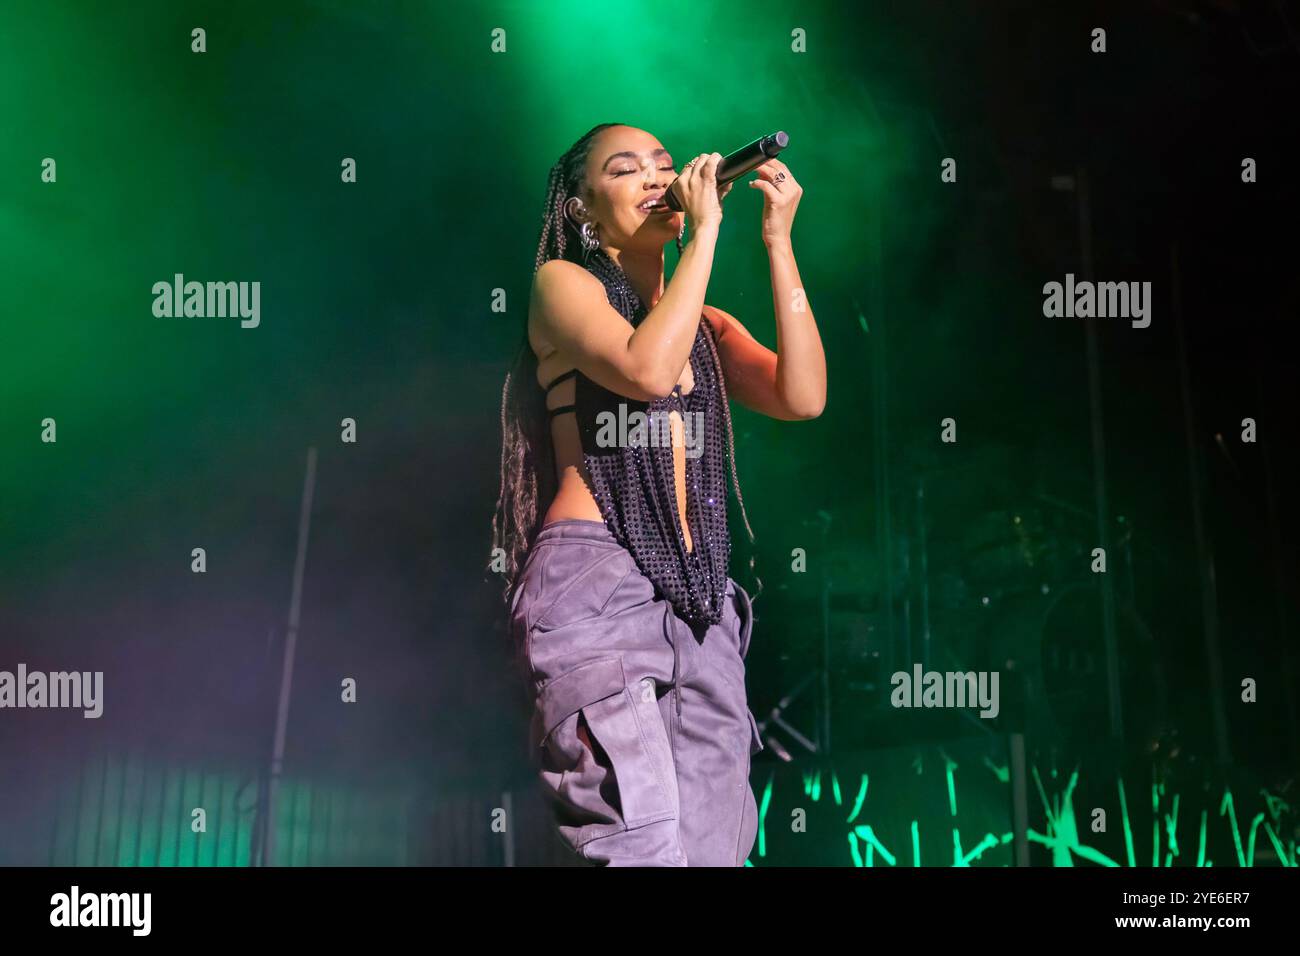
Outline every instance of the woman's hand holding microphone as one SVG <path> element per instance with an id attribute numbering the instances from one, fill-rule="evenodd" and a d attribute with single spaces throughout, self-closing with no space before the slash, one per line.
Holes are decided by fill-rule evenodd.
<path id="1" fill-rule="evenodd" d="M 701 154 L 687 163 L 679 177 L 673 185 L 685 214 L 692 237 L 702 229 L 717 228 L 722 220 L 721 199 L 731 190 L 733 183 L 726 183 L 720 190 L 717 186 L 717 168 L 723 157 L 719 152 Z"/>
<path id="2" fill-rule="evenodd" d="M 721 200 L 729 193 L 735 181 L 729 182 L 719 188 L 716 183 L 718 166 L 723 158 L 719 152 L 701 154 L 687 164 L 673 186 L 678 195 L 693 236 L 700 230 L 719 226 L 722 218 Z M 794 217 L 802 194 L 802 188 L 784 163 L 774 158 L 758 166 L 749 185 L 765 194 L 761 231 L 764 244 L 789 244 Z"/>

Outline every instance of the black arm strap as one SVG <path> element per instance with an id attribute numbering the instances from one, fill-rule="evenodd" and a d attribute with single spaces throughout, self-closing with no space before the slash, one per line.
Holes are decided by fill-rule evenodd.
<path id="1" fill-rule="evenodd" d="M 575 367 L 567 372 L 562 374 L 554 379 L 545 387 L 545 391 L 549 393 L 552 388 L 564 381 L 575 376 L 579 370 Z"/>
<path id="2" fill-rule="evenodd" d="M 574 377 L 579 370 L 575 367 L 567 372 L 560 375 L 554 379 L 546 386 L 545 391 L 548 393 L 554 387 L 562 382 Z M 548 419 L 563 413 L 576 410 L 575 404 L 569 404 L 554 408 L 548 409 Z"/>

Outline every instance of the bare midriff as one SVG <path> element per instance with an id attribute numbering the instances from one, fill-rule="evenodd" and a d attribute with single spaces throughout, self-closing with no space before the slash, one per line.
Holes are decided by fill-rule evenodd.
<path id="1" fill-rule="evenodd" d="M 563 519 L 604 520 L 590 490 L 590 479 L 585 464 L 575 413 L 565 412 L 550 418 L 550 429 L 557 472 L 557 493 L 546 513 L 543 524 Z M 684 425 L 680 414 L 674 410 L 669 416 L 673 450 L 674 481 L 680 525 L 688 552 L 694 549 L 686 512 L 685 451 Z M 561 357 L 554 353 L 539 361 L 538 384 L 541 388 L 569 369 L 562 365 Z M 576 383 L 573 378 L 556 385 L 546 398 L 547 408 L 573 404 Z M 679 380 L 683 393 L 689 393 L 694 385 L 692 371 L 688 362 Z"/>

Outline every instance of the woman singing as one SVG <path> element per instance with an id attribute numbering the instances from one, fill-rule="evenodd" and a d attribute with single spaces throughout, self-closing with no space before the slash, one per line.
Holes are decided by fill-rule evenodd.
<path id="1" fill-rule="evenodd" d="M 728 185 L 717 188 L 718 153 L 701 154 L 684 166 L 677 187 L 685 213 L 671 211 L 661 198 L 676 176 L 674 160 L 653 135 L 625 124 L 600 124 L 577 141 L 551 168 L 524 343 L 503 389 L 501 492 L 493 525 L 496 557 L 503 559 L 514 647 L 535 698 L 531 740 L 561 836 L 580 856 L 601 865 L 742 866 L 757 835 L 757 807 L 748 779 L 752 754 L 763 749 L 745 691 L 745 662 L 753 620 L 750 595 L 728 575 L 727 470 L 752 542 L 734 466 L 729 397 L 762 414 L 787 421 L 815 418 L 825 406 L 826 362 L 813 315 L 806 305 L 791 244 L 791 226 L 802 190 L 784 164 L 772 158 L 759 167 L 750 186 L 763 192 L 762 235 L 770 260 L 778 350 L 764 348 L 731 314 L 704 303 Z M 675 239 L 681 254 L 670 283 L 664 283 L 664 245 Z"/>

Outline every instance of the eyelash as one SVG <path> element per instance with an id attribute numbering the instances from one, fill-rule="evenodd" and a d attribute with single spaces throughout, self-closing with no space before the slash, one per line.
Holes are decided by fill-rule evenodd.
<path id="1" fill-rule="evenodd" d="M 628 171 L 619 171 L 612 174 L 616 177 L 624 175 L 632 174 L 635 170 L 630 170 Z M 674 171 L 675 167 L 671 166 L 658 168 L 662 171 Z"/>

